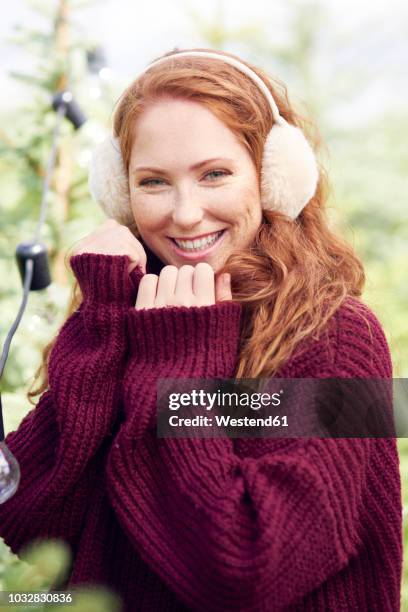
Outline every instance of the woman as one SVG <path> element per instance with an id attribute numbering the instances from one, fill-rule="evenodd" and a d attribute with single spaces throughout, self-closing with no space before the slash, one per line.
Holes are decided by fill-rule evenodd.
<path id="1" fill-rule="evenodd" d="M 1 534 L 15 553 L 34 537 L 63 537 L 72 547 L 74 560 L 69 584 L 105 584 L 122 596 L 126 610 L 390 610 L 399 610 L 401 567 L 401 496 L 396 439 L 331 439 L 309 438 L 267 439 L 158 439 L 155 428 L 157 378 L 271 377 L 290 378 L 391 378 L 393 369 L 385 336 L 375 315 L 360 301 L 364 280 L 363 267 L 351 249 L 329 230 L 325 216 L 326 180 L 299 128 L 305 124 L 290 105 L 284 87 L 230 54 L 205 50 L 169 53 L 151 66 L 123 93 L 114 117 L 114 140 L 103 145 L 92 170 L 91 187 L 110 219 L 78 244 L 70 263 L 78 281 L 67 321 L 44 354 L 44 379 L 33 395 L 43 392 L 37 406 L 6 439 L 21 465 L 22 479 L 16 495 L 0 508 Z"/>

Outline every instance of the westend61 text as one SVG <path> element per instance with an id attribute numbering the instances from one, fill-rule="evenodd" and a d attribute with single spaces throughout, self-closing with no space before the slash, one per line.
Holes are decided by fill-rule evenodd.
<path id="1" fill-rule="evenodd" d="M 213 418 L 206 416 L 199 415 L 192 418 L 188 418 L 180 417 L 176 415 L 169 416 L 169 425 L 173 427 L 212 427 L 214 419 L 218 427 L 288 427 L 287 416 L 274 416 L 270 415 L 264 418 L 256 418 L 250 417 L 234 418 L 230 416 L 225 416 L 217 415 Z"/>

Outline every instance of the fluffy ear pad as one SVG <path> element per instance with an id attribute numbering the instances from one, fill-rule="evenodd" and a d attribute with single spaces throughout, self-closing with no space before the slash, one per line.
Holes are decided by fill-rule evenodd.
<path id="1" fill-rule="evenodd" d="M 131 212 L 128 179 L 125 170 L 120 150 L 119 142 L 117 138 L 110 136 L 97 146 L 94 150 L 89 173 L 89 187 L 92 197 L 101 207 L 108 217 L 114 217 L 120 224 L 129 225 L 134 222 L 133 216 Z"/>
<path id="2" fill-rule="evenodd" d="M 275 124 L 270 131 L 266 140 L 264 148 L 261 176 L 261 199 L 263 209 L 280 211 L 293 219 L 297 217 L 303 208 L 315 193 L 318 180 L 318 170 L 315 156 L 313 150 L 300 129 L 283 121 L 282 124 Z"/>

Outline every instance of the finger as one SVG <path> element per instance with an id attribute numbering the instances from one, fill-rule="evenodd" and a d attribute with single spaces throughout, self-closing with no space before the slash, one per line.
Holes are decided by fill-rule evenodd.
<path id="1" fill-rule="evenodd" d="M 154 308 L 156 295 L 156 291 L 158 280 L 158 276 L 153 274 L 145 274 L 141 279 L 139 284 L 135 308 L 137 309 L 150 308 Z"/>
<path id="2" fill-rule="evenodd" d="M 116 220 L 112 219 L 107 219 L 107 220 L 95 227 L 92 232 L 93 236 L 97 236 L 105 233 L 114 231 L 114 232 L 118 231 L 119 228 L 123 227 Z"/>
<path id="3" fill-rule="evenodd" d="M 136 255 L 138 259 L 139 263 L 138 265 L 140 265 L 144 273 L 146 273 L 147 260 L 147 256 L 145 251 L 143 247 L 139 241 L 137 241 L 135 247 L 136 251 Z"/>
<path id="4" fill-rule="evenodd" d="M 199 305 L 211 305 L 215 303 L 214 269 L 206 262 L 200 262 L 195 266 L 193 285 L 193 291 Z"/>
<path id="5" fill-rule="evenodd" d="M 129 274 L 138 266 L 142 271 L 143 274 L 146 274 L 146 269 L 147 261 L 146 254 L 144 257 L 138 254 L 134 254 L 134 250 L 130 256 L 127 252 L 126 255 L 128 256 L 132 263 L 130 263 L 128 268 Z"/>
<path id="6" fill-rule="evenodd" d="M 195 303 L 195 297 L 193 293 L 193 287 L 194 267 L 190 265 L 183 265 L 178 269 L 178 273 L 175 291 L 175 304 L 189 306 Z"/>
<path id="7" fill-rule="evenodd" d="M 216 282 L 216 289 L 215 287 L 216 295 L 216 302 L 228 300 L 232 300 L 231 281 L 231 275 L 228 273 L 223 273 L 217 277 Z"/>
<path id="8" fill-rule="evenodd" d="M 130 275 L 132 271 L 138 266 L 140 267 L 143 273 L 146 273 L 146 269 L 145 268 L 142 264 L 137 262 L 132 262 L 134 263 L 129 264 L 128 268 L 128 272 Z"/>
<path id="9" fill-rule="evenodd" d="M 155 307 L 162 307 L 173 304 L 178 270 L 176 266 L 168 265 L 161 270 L 158 280 L 155 303 Z"/>

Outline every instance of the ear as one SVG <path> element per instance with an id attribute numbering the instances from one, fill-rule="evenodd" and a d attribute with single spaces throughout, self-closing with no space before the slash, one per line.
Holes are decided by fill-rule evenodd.
<path id="1" fill-rule="evenodd" d="M 228 273 L 223 273 L 216 278 L 215 289 L 215 297 L 216 303 L 223 301 L 232 300 L 231 283 L 231 275 Z"/>

